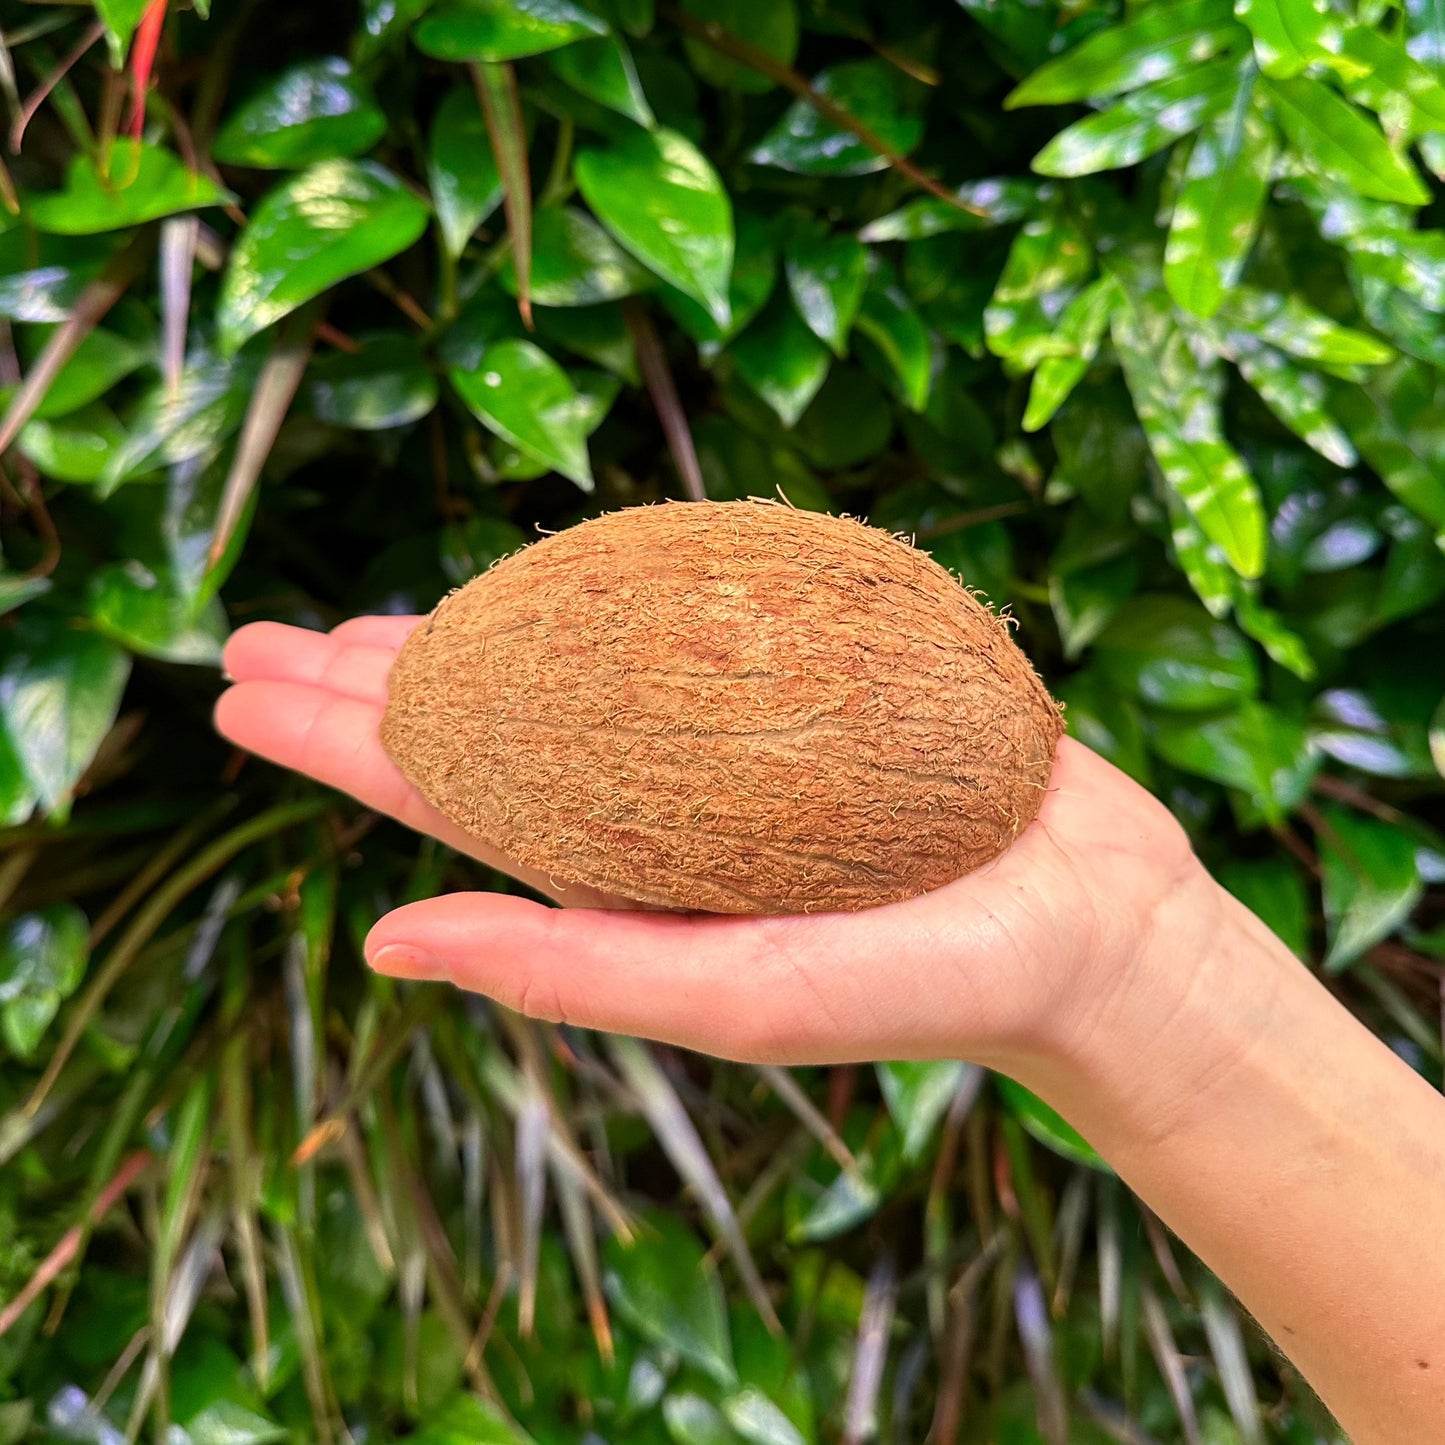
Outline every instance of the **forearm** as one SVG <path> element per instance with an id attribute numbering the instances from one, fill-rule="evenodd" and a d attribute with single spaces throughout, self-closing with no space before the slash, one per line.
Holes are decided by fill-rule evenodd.
<path id="1" fill-rule="evenodd" d="M 1196 956 L 1185 921 L 1164 931 L 1132 982 L 1068 1049 L 1024 1071 L 1028 1082 L 1082 1131 L 1136 1191 L 1227 1284 L 1320 1393 L 1357 1445 L 1386 1445 L 1445 1438 L 1445 1100 L 1344 1009 L 1253 916 L 1221 892 L 1211 897 Z"/>

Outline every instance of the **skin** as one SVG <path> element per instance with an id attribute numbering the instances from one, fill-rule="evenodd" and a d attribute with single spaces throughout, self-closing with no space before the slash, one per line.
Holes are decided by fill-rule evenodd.
<path id="1" fill-rule="evenodd" d="M 1016 1077 L 1071 1120 L 1166 1223 L 1222 1278 L 1323 1397 L 1356 1445 L 1397 1445 L 1445 1438 L 1445 1249 L 1420 1244 L 1445 1238 L 1445 1100 L 1351 1016 L 1258 920 L 1212 881 L 1169 812 L 1143 789 L 1076 741 L 1062 740 L 1049 795 L 1036 822 L 995 863 L 930 895 L 861 913 L 769 918 L 658 915 L 527 872 L 458 831 L 409 787 L 377 738 L 391 660 L 418 618 L 358 618 L 325 635 L 263 622 L 237 631 L 225 654 L 232 685 L 216 707 L 219 731 L 241 747 L 311 776 L 540 889 L 564 909 L 493 894 L 457 894 L 411 904 L 378 921 L 365 944 L 372 967 L 402 978 L 450 981 L 533 1017 L 657 1039 L 731 1059 L 792 1064 L 965 1057 Z"/>

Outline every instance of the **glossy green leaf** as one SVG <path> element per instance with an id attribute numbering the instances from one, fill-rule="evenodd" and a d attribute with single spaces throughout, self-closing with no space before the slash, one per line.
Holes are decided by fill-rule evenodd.
<path id="1" fill-rule="evenodd" d="M 621 307 L 616 305 L 600 305 L 581 308 L 534 308 L 534 318 L 539 336 L 613 373 L 633 385 L 641 385 L 634 343 Z"/>
<path id="2" fill-rule="evenodd" d="M 1069 733 L 1145 786 L 1152 785 L 1153 765 L 1146 744 L 1140 711 L 1133 701 L 1125 695 L 1095 666 L 1072 674 L 1052 689 L 1063 705 L 1066 725 Z"/>
<path id="3" fill-rule="evenodd" d="M 355 51 L 358 59 L 367 59 L 377 54 L 405 33 L 417 18 L 429 8 L 435 0 L 360 0 L 360 24 L 354 34 Z"/>
<path id="4" fill-rule="evenodd" d="M 1094 257 L 1087 237 L 1060 208 L 1025 224 L 1014 239 L 1006 263 L 983 317 L 989 349 L 1022 370 L 1034 369 L 1046 356 L 1076 357 L 1077 344 L 1059 333 L 1055 322 L 1074 292 L 1093 270 Z"/>
<path id="5" fill-rule="evenodd" d="M 1238 576 L 1218 546 L 1211 541 L 1177 493 L 1166 487 L 1164 497 L 1169 526 L 1169 539 L 1174 561 L 1182 571 L 1195 594 L 1214 617 L 1227 617 L 1239 594 L 1240 586 Z"/>
<path id="6" fill-rule="evenodd" d="M 342 57 L 328 57 L 299 64 L 274 76 L 226 118 L 212 145 L 213 158 L 224 164 L 270 169 L 298 169 L 328 159 L 357 156 L 371 149 L 385 133 L 387 123 L 368 86 Z"/>
<path id="7" fill-rule="evenodd" d="M 1331 6 L 1311 0 L 1236 0 L 1235 13 L 1249 29 L 1253 37 L 1255 56 L 1265 74 L 1277 77 L 1293 77 L 1313 63 L 1329 63 L 1341 54 L 1344 46 L 1345 21 Z"/>
<path id="8" fill-rule="evenodd" d="M 0 719 L 42 807 L 51 814 L 67 809 L 72 790 L 82 776 L 114 720 L 130 670 L 130 658 L 112 643 L 51 613 L 40 615 L 26 608 L 7 640 L 0 668 Z"/>
<path id="9" fill-rule="evenodd" d="M 810 330 L 787 299 L 780 295 L 741 336 L 731 343 L 728 352 L 743 379 L 776 413 L 786 427 L 794 426 L 823 386 L 832 360 L 827 346 Z"/>
<path id="10" fill-rule="evenodd" d="M 94 403 L 84 409 L 53 421 L 34 419 L 23 428 L 16 442 L 17 449 L 46 477 L 58 481 L 84 484 L 102 481 L 114 457 L 125 444 L 127 434 L 112 412 L 102 403 Z"/>
<path id="11" fill-rule="evenodd" d="M 1269 823 L 1279 825 L 1305 798 L 1318 763 L 1302 721 L 1257 701 L 1248 701 L 1236 710 L 1215 718 L 1169 718 L 1158 720 L 1152 735 L 1152 745 L 1161 757 L 1180 769 L 1241 792 Z"/>
<path id="12" fill-rule="evenodd" d="M 933 353 L 928 330 L 890 268 L 879 267 L 875 272 L 866 291 L 855 323 L 857 331 L 876 347 L 887 365 L 892 383 L 903 401 L 912 411 L 921 412 L 927 404 L 932 381 Z"/>
<path id="13" fill-rule="evenodd" d="M 1131 555 L 1095 566 L 1062 574 L 1055 572 L 1049 578 L 1049 597 L 1066 658 L 1074 661 L 1096 640 L 1127 602 L 1138 583 L 1138 560 Z"/>
<path id="14" fill-rule="evenodd" d="M 1409 205 L 1425 205 L 1431 193 L 1409 161 L 1393 151 L 1377 125 L 1323 82 L 1307 76 L 1267 82 L 1274 112 L 1296 154 L 1311 169 L 1325 177 L 1345 182 L 1362 196 Z"/>
<path id="15" fill-rule="evenodd" d="M 1057 135 L 1033 160 L 1033 169 L 1040 174 L 1058 177 L 1082 176 L 1133 165 L 1187 135 L 1230 107 L 1240 84 L 1239 68 L 1233 63 L 1218 61 L 1131 94 L 1109 109 L 1072 125 Z"/>
<path id="16" fill-rule="evenodd" d="M 386 332 L 363 338 L 356 353 L 337 351 L 316 359 L 307 371 L 305 387 L 316 416 L 332 424 L 363 431 L 382 430 L 408 424 L 430 413 L 438 399 L 437 383 L 418 345 L 403 332 Z"/>
<path id="17" fill-rule="evenodd" d="M 607 34 L 607 23 L 572 0 L 441 0 L 425 13 L 412 28 L 413 41 L 424 53 L 440 60 L 500 62 L 540 54 L 582 39 Z"/>
<path id="18" fill-rule="evenodd" d="M 11 1054 L 26 1059 L 37 1047 L 64 1000 L 74 992 L 84 975 L 88 958 L 88 923 L 83 913 L 72 903 L 59 903 L 13 918 L 0 929 L 0 1034 Z"/>
<path id="19" fill-rule="evenodd" d="M 1224 438 L 1217 405 L 1183 334 L 1165 320 L 1136 306 L 1115 309 L 1112 319 L 1114 341 L 1134 403 L 1152 452 L 1167 483 L 1189 510 L 1207 537 L 1221 548 L 1235 570 L 1244 578 L 1258 577 L 1263 572 L 1266 536 L 1265 512 L 1258 488 L 1241 458 Z"/>
<path id="20" fill-rule="evenodd" d="M 715 1270 L 707 1263 L 702 1245 L 681 1222 L 669 1215 L 649 1214 L 631 1246 L 610 1237 L 605 1248 L 607 1290 L 620 1315 L 644 1338 L 674 1353 L 725 1388 L 737 1384 L 722 1292 Z"/>
<path id="21" fill-rule="evenodd" d="M 891 1117 L 902 1138 L 902 1152 L 906 1162 L 921 1158 L 964 1082 L 970 1066 L 956 1061 L 880 1062 L 875 1068 L 881 1092 Z"/>
<path id="22" fill-rule="evenodd" d="M 550 53 L 549 63 L 554 72 L 576 92 L 648 128 L 656 124 L 655 117 L 645 95 L 630 51 L 624 42 L 613 34 L 574 42 Z"/>
<path id="23" fill-rule="evenodd" d="M 1292 355 L 1322 366 L 1345 367 L 1380 364 L 1393 358 L 1393 350 L 1377 337 L 1339 324 L 1296 297 L 1239 285 L 1228 294 L 1219 310 L 1218 319 Z"/>
<path id="24" fill-rule="evenodd" d="M 0 616 L 4 616 L 49 591 L 52 584 L 48 578 L 4 571 L 0 569 Z"/>
<path id="25" fill-rule="evenodd" d="M 796 58 L 799 40 L 799 19 L 795 0 L 684 0 L 683 8 L 699 20 L 717 26 L 752 45 L 782 65 L 791 66 Z M 699 77 L 712 85 L 745 93 L 762 94 L 774 88 L 771 78 L 722 54 L 706 44 L 688 37 L 683 41 L 689 63 Z"/>
<path id="26" fill-rule="evenodd" d="M 1398 498 L 1437 531 L 1445 531 L 1445 409 L 1445 401 L 1437 378 L 1429 369 L 1416 363 L 1397 367 L 1368 386 L 1342 388 L 1334 394 L 1334 408 L 1355 446 Z"/>
<path id="27" fill-rule="evenodd" d="M 532 1437 L 504 1415 L 497 1405 L 471 1394 L 459 1394 L 432 1414 L 423 1428 L 408 1436 L 411 1445 L 535 1445 Z"/>
<path id="28" fill-rule="evenodd" d="M 1343 48 L 1345 54 L 1360 64 L 1366 73 L 1352 79 L 1349 86 L 1352 97 L 1374 110 L 1384 118 L 1397 116 L 1415 134 L 1445 130 L 1445 86 L 1426 65 L 1413 58 L 1405 46 L 1368 25 L 1355 25 L 1345 31 Z"/>
<path id="29" fill-rule="evenodd" d="M 755 1386 L 746 1386 L 741 1390 L 727 1397 L 723 1403 L 724 1416 L 736 1435 L 748 1445 L 809 1445 L 808 1439 L 783 1410 Z"/>
<path id="30" fill-rule="evenodd" d="M 536 304 L 555 307 L 589 306 L 602 302 L 616 300 L 650 287 L 652 277 L 591 218 L 576 208 L 557 205 L 539 208 L 533 216 L 531 295 Z M 499 275 L 508 292 L 516 294 L 515 270 L 510 257 Z"/>
<path id="31" fill-rule="evenodd" d="M 1304 681 L 1311 681 L 1319 670 L 1307 642 L 1299 633 L 1286 624 L 1280 614 L 1262 604 L 1246 591 L 1235 597 L 1234 615 L 1242 631 L 1259 643 L 1269 657 L 1280 666 Z"/>
<path id="32" fill-rule="evenodd" d="M 955 231 L 973 231 L 1011 224 L 1025 218 L 1038 206 L 1048 190 L 1048 184 L 1020 177 L 1004 177 L 967 182 L 954 193 L 964 205 L 957 206 L 934 196 L 920 197 L 865 226 L 859 234 L 859 239 L 869 244 L 888 241 L 925 239 Z"/>
<path id="33" fill-rule="evenodd" d="M 327 160 L 284 182 L 261 200 L 234 246 L 222 284 L 216 319 L 222 348 L 233 354 L 245 341 L 342 280 L 375 266 L 411 246 L 425 230 L 429 213 L 426 205 L 390 171 L 371 161 Z"/>
<path id="34" fill-rule="evenodd" d="M 1180 597 L 1170 595 L 1140 596 L 1099 637 L 1094 652 L 1101 674 L 1122 691 L 1148 705 L 1175 712 L 1199 712 L 1234 706 L 1256 695 L 1259 685 L 1259 669 L 1252 648 L 1231 625 L 1213 618 L 1201 608 Z"/>
<path id="35" fill-rule="evenodd" d="M 728 321 L 723 326 L 694 299 L 671 286 L 663 286 L 660 295 L 663 305 L 686 334 L 711 354 L 727 339 L 740 333 L 762 309 L 772 294 L 777 280 L 778 266 L 777 250 L 769 227 L 753 213 L 742 211 L 737 215 L 735 255 L 728 286 Z"/>
<path id="36" fill-rule="evenodd" d="M 1030 1135 L 1053 1152 L 1074 1163 L 1083 1164 L 1104 1173 L 1112 1172 L 1106 1161 L 1097 1152 L 1062 1116 L 1020 1084 L 1004 1075 L 994 1075 L 994 1083 L 1006 1107 Z"/>
<path id="37" fill-rule="evenodd" d="M 850 132 L 836 127 L 806 99 L 797 99 L 750 153 L 749 159 L 755 163 L 807 175 L 841 177 L 863 175 L 886 168 L 889 161 Z M 914 107 L 910 84 L 896 69 L 880 59 L 838 63 L 812 78 L 813 89 L 861 122 L 898 155 L 911 153 L 923 135 L 923 122 Z"/>
<path id="38" fill-rule="evenodd" d="M 447 92 L 434 116 L 428 142 L 427 171 L 432 200 L 446 249 L 452 256 L 459 256 L 478 227 L 499 207 L 503 198 L 503 185 L 474 88 L 458 85 Z"/>
<path id="39" fill-rule="evenodd" d="M 1341 972 L 1374 945 L 1389 936 L 1409 917 L 1425 889 L 1416 864 L 1416 845 L 1409 833 L 1391 823 L 1332 805 L 1321 809 L 1325 825 L 1317 838 L 1322 875 L 1322 889 L 1330 944 L 1324 965 L 1329 972 Z"/>
<path id="40" fill-rule="evenodd" d="M 134 32 L 149 5 L 150 0 L 95 0 L 95 11 L 104 23 L 110 44 L 112 64 L 118 68 L 121 64 Z"/>
<path id="41" fill-rule="evenodd" d="M 87 589 L 88 613 L 97 630 L 133 651 L 168 662 L 217 666 L 228 631 L 224 611 L 216 601 L 200 606 L 178 593 L 168 579 L 158 576 L 138 561 L 103 566 L 91 575 Z"/>
<path id="42" fill-rule="evenodd" d="M 1229 337 L 1229 355 L 1245 378 L 1277 418 L 1318 453 L 1340 467 L 1352 466 L 1358 457 L 1347 435 L 1329 412 L 1327 387 L 1321 376 L 1300 369 L 1287 356 L 1250 335 L 1235 333 Z"/>
<path id="43" fill-rule="evenodd" d="M 100 398 L 118 382 L 147 363 L 151 354 L 146 347 L 113 331 L 98 327 L 86 335 L 49 387 L 33 414 L 43 420 L 64 417 Z"/>
<path id="44" fill-rule="evenodd" d="M 455 368 L 449 373 L 453 384 L 472 413 L 499 436 L 590 492 L 593 482 L 586 444 L 588 414 L 571 379 L 555 361 L 531 342 L 509 338 L 487 348 L 476 370 Z"/>
<path id="45" fill-rule="evenodd" d="M 1073 49 L 1035 71 L 1005 99 L 1005 108 L 1081 101 L 1093 96 L 1114 95 L 1175 77 L 1242 43 L 1243 37 L 1231 13 L 1229 0 L 1167 0 L 1138 8 L 1125 22 L 1097 31 Z"/>
<path id="46" fill-rule="evenodd" d="M 255 360 L 246 356 L 229 361 L 199 352 L 181 374 L 179 386 L 173 391 L 164 381 L 157 382 L 144 396 L 131 417 L 123 443 L 111 452 L 101 480 L 109 487 L 161 468 L 212 455 L 241 426 L 258 372 Z"/>
<path id="47" fill-rule="evenodd" d="M 1423 706 L 1402 705 L 1398 687 L 1392 695 L 1355 688 L 1331 688 L 1317 697 L 1310 735 L 1317 746 L 1336 761 L 1376 777 L 1434 781 L 1436 771 L 1429 747 L 1429 719 L 1434 687 L 1422 677 L 1424 687 L 1412 702 L 1418 702 L 1423 694 Z"/>
<path id="48" fill-rule="evenodd" d="M 1301 959 L 1308 960 L 1310 953 L 1309 939 L 1311 904 L 1304 881 L 1297 867 L 1283 857 L 1273 856 L 1259 859 L 1234 859 L 1226 861 L 1216 872 L 1222 885 L 1258 917 Z"/>
<path id="49" fill-rule="evenodd" d="M 737 1445 L 737 1438 L 721 1411 L 705 1397 L 690 1391 L 673 1391 L 663 1400 L 662 1413 L 669 1439 L 676 1445 Z"/>
<path id="50" fill-rule="evenodd" d="M 1068 354 L 1043 356 L 1034 375 L 1022 424 L 1025 431 L 1036 431 L 1048 423 L 1085 375 L 1097 352 L 1120 294 L 1114 277 L 1106 276 L 1099 278 L 1074 296 L 1059 315 L 1056 332 L 1059 341 L 1068 343 L 1072 349 Z"/>
<path id="51" fill-rule="evenodd" d="M 117 138 L 110 147 L 104 169 L 99 171 L 93 161 L 82 154 L 71 162 L 63 189 L 35 196 L 26 208 L 30 221 L 42 231 L 75 236 L 119 230 L 181 212 L 222 204 L 232 197 L 208 177 L 187 169 L 175 154 L 158 146 Z"/>
<path id="52" fill-rule="evenodd" d="M 868 281 L 868 251 L 857 239 L 844 233 L 829 231 L 825 226 L 816 223 L 794 227 L 785 248 L 785 273 L 795 306 L 809 328 L 840 357 L 847 353 L 847 337 L 859 310 Z"/>
<path id="53" fill-rule="evenodd" d="M 595 215 L 621 244 L 654 273 L 700 303 L 720 327 L 729 323 L 728 287 L 734 252 L 734 228 L 731 202 L 715 170 L 695 145 L 673 130 L 632 131 L 604 149 L 582 149 L 575 160 L 577 185 Z"/>
<path id="54" fill-rule="evenodd" d="M 1195 140 L 1183 184 L 1175 204 L 1166 250 L 1164 280 L 1170 294 L 1182 308 L 1204 318 L 1213 315 L 1240 275 L 1255 240 L 1278 152 L 1274 131 L 1256 103 L 1252 85 L 1242 86 L 1232 106 L 1206 126 Z"/>

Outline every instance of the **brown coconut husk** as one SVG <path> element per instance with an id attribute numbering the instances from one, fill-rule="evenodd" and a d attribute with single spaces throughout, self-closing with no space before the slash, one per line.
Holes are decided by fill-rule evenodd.
<path id="1" fill-rule="evenodd" d="M 736 914 L 853 910 L 915 896 L 996 859 L 1039 811 L 1062 727 L 1059 711 L 1001 620 L 922 551 L 857 521 L 755 502 L 669 504 L 628 510 L 584 523 L 525 548 L 447 598 L 405 644 L 394 665 L 381 737 L 389 753 L 423 796 L 469 833 L 547 875 L 653 905 Z"/>

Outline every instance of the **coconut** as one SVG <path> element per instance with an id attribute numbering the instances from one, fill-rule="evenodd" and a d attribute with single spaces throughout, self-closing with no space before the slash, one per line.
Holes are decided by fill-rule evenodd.
<path id="1" fill-rule="evenodd" d="M 643 506 L 588 521 L 525 548 L 447 597 L 402 647 L 392 670 L 381 738 L 409 782 L 461 829 L 553 879 L 665 908 L 756 914 L 860 909 L 913 897 L 995 860 L 1040 811 L 1061 729 L 1060 713 L 1001 619 L 920 549 L 854 520 L 748 501 Z"/>

